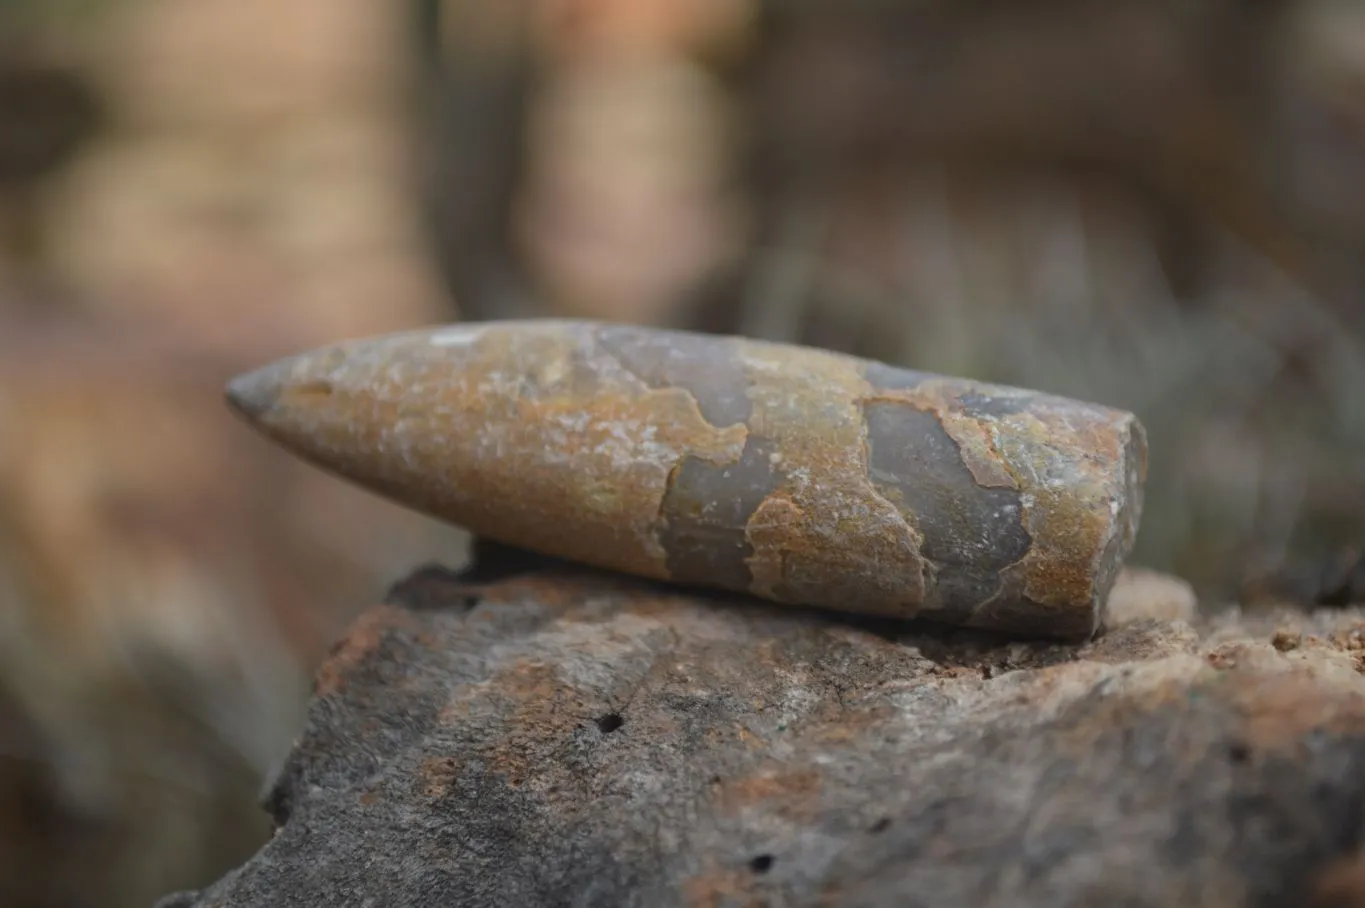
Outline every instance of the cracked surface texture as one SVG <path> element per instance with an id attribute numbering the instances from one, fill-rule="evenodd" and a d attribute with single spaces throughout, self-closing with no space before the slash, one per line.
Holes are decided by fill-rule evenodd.
<path id="1" fill-rule="evenodd" d="M 1102 625 L 1106 595 L 1137 534 L 1146 464 L 1146 436 L 1133 414 L 1043 394 L 920 373 L 809 348 L 682 332 L 575 321 L 535 320 L 467 324 L 358 341 L 299 355 L 235 380 L 229 395 L 255 426 L 301 456 L 400 501 L 505 543 L 639 576 L 748 592 L 775 602 L 1006 630 L 1022 636 L 1088 637 Z"/>

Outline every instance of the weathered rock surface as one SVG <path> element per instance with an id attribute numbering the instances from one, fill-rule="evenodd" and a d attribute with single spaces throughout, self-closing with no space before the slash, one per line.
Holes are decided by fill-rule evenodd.
<path id="1" fill-rule="evenodd" d="M 1353 609 L 1183 620 L 1170 614 L 1170 586 L 1156 594 L 1153 618 L 1130 597 L 1120 623 L 1086 646 L 1018 643 L 980 633 L 778 609 L 742 598 L 706 597 L 553 564 L 501 581 L 422 570 L 359 620 L 319 671 L 309 719 L 267 801 L 278 827 L 272 841 L 243 867 L 199 893 L 168 897 L 162 906 L 341 905 L 558 906 L 1066 906 L 1365 905 L 1365 611 Z"/>

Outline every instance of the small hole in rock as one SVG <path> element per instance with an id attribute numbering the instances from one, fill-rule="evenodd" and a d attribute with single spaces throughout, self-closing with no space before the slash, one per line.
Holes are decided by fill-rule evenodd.
<path id="1" fill-rule="evenodd" d="M 1244 743 L 1238 742 L 1230 745 L 1228 749 L 1228 755 L 1230 760 L 1235 763 L 1245 763 L 1250 759 L 1251 755 L 1250 747 Z"/>
<path id="2" fill-rule="evenodd" d="M 872 834 L 878 834 L 887 830 L 891 824 L 890 818 L 884 817 L 878 820 L 870 826 L 868 831 Z"/>
<path id="3" fill-rule="evenodd" d="M 618 713 L 613 712 L 602 716 L 595 720 L 597 726 L 600 732 L 607 734 L 613 733 L 622 727 L 624 723 L 623 717 Z"/>
<path id="4" fill-rule="evenodd" d="M 271 818 L 273 829 L 278 830 L 285 826 L 291 815 L 293 807 L 292 793 L 282 780 L 278 780 L 268 793 L 262 805 Z"/>
<path id="5" fill-rule="evenodd" d="M 768 872 L 772 867 L 775 860 L 772 854 L 762 854 L 752 858 L 749 864 L 751 870 L 757 874 L 763 874 Z"/>

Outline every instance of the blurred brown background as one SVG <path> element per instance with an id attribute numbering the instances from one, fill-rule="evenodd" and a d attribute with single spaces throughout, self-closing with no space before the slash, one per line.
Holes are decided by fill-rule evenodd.
<path id="1" fill-rule="evenodd" d="M 255 850 L 269 831 L 254 799 L 295 731 L 313 667 L 349 619 L 406 571 L 427 561 L 461 562 L 465 538 L 300 466 L 238 425 L 220 404 L 225 377 L 295 350 L 347 337 L 460 318 L 581 315 L 806 341 L 933 370 L 1035 387 L 1134 409 L 1149 427 L 1153 451 L 1148 504 L 1135 561 L 1188 577 L 1211 608 L 1279 599 L 1336 604 L 1365 595 L 1365 334 L 1365 5 L 1345 0 L 506 0 L 0 0 L 0 905 L 129 907 L 214 878 Z"/>

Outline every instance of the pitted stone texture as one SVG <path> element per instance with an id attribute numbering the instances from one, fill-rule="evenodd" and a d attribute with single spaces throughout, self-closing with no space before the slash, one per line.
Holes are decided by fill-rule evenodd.
<path id="1" fill-rule="evenodd" d="M 1365 611 L 1349 610 L 1249 619 L 1231 614 L 1206 625 L 1148 615 L 1132 600 L 1122 622 L 1085 646 L 1013 642 L 974 631 L 809 613 L 742 598 L 700 598 L 641 582 L 550 564 L 531 574 L 480 586 L 428 569 L 359 621 L 319 673 L 311 715 L 268 802 L 279 826 L 273 840 L 245 866 L 198 894 L 173 897 L 175 905 L 690 906 L 1243 906 L 1352 904 L 1364 892 L 1357 854 L 1365 824 L 1365 684 L 1359 670 Z"/>

